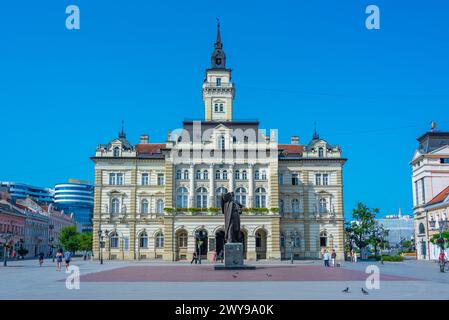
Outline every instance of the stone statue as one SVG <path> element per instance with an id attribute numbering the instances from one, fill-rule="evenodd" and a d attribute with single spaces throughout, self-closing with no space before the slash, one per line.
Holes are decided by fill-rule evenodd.
<path id="1" fill-rule="evenodd" d="M 225 218 L 225 239 L 226 243 L 235 243 L 240 242 L 240 215 L 242 212 L 242 205 L 234 201 L 234 192 L 230 192 L 225 194 L 222 194 L 221 199 L 221 204 L 222 212 Z"/>

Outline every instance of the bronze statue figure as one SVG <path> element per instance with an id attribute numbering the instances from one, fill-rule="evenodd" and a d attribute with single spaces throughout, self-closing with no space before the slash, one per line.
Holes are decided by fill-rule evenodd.
<path id="1" fill-rule="evenodd" d="M 221 204 L 222 212 L 225 217 L 225 239 L 226 243 L 233 243 L 240 242 L 240 216 L 242 212 L 242 205 L 234 201 L 234 192 L 230 192 L 225 194 L 222 194 L 221 199 Z"/>

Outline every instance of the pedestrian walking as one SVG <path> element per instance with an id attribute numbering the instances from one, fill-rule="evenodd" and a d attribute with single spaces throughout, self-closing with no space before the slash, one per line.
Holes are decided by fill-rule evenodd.
<path id="1" fill-rule="evenodd" d="M 87 259 L 87 250 L 83 250 L 83 260 L 86 261 Z"/>
<path id="2" fill-rule="evenodd" d="M 71 259 L 71 255 L 72 255 L 70 251 L 66 251 L 64 254 L 65 261 L 66 265 L 66 269 L 67 271 L 70 264 Z"/>
<path id="3" fill-rule="evenodd" d="M 40 252 L 39 255 L 39 266 L 41 267 L 44 261 L 44 256 L 45 256 L 43 252 Z"/>
<path id="4" fill-rule="evenodd" d="M 196 265 L 198 261 L 198 256 L 196 252 L 196 250 L 193 254 L 192 260 L 191 261 L 191 265 L 194 261 Z"/>
<path id="5" fill-rule="evenodd" d="M 217 259 L 217 255 L 216 251 L 212 251 L 212 259 L 213 263 L 216 263 Z"/>
<path id="6" fill-rule="evenodd" d="M 354 249 L 353 254 L 353 260 L 356 264 L 357 262 L 357 253 Z"/>
<path id="7" fill-rule="evenodd" d="M 323 256 L 324 266 L 326 267 L 330 267 L 329 262 L 329 254 L 327 250 L 325 250 Z"/>
<path id="8" fill-rule="evenodd" d="M 57 254 L 56 252 L 56 257 L 57 265 L 56 270 L 59 271 L 61 270 L 62 261 L 63 259 L 63 255 L 62 250 L 58 250 Z"/>
<path id="9" fill-rule="evenodd" d="M 335 250 L 332 250 L 331 259 L 331 261 L 332 267 L 336 267 L 336 254 Z"/>
<path id="10" fill-rule="evenodd" d="M 220 263 L 223 263 L 223 257 L 224 259 L 223 254 L 223 250 L 220 250 L 220 251 L 218 255 L 218 260 L 220 260 Z"/>
<path id="11" fill-rule="evenodd" d="M 17 255 L 17 254 L 16 250 L 13 250 L 12 255 L 13 259 L 16 259 Z"/>

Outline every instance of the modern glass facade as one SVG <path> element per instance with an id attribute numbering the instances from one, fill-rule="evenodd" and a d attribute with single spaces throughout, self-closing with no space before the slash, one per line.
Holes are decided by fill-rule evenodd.
<path id="1" fill-rule="evenodd" d="M 77 222 L 81 223 L 82 231 L 84 232 L 88 232 L 92 231 L 92 223 L 94 200 L 94 188 L 92 185 L 81 183 L 71 183 L 64 183 L 55 185 L 55 193 L 54 197 L 55 201 L 55 205 L 58 210 L 63 210 L 67 214 L 73 213 Z"/>
<path id="2" fill-rule="evenodd" d="M 29 196 L 32 200 L 41 205 L 46 205 L 53 204 L 54 201 L 53 196 L 54 191 L 52 189 L 48 188 L 37 187 L 29 185 L 23 183 L 11 182 L 0 182 L 0 187 L 6 187 L 11 196 L 11 200 L 14 202 L 19 199 L 25 199 Z"/>

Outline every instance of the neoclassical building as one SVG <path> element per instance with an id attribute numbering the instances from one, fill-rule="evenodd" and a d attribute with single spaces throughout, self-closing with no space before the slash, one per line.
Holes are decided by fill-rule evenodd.
<path id="1" fill-rule="evenodd" d="M 115 140 L 98 146 L 93 160 L 95 164 L 94 231 L 94 251 L 98 258 L 100 243 L 100 229 L 104 245 L 102 252 L 104 258 L 132 260 L 159 259 L 170 261 L 191 259 L 195 250 L 205 259 L 211 259 L 212 252 L 221 253 L 224 245 L 224 218 L 220 210 L 219 198 L 223 192 L 233 191 L 236 200 L 244 206 L 242 217 L 242 237 L 246 259 L 319 259 L 323 251 L 335 249 L 339 258 L 343 260 L 344 240 L 344 224 L 342 172 L 345 161 L 338 146 L 332 145 L 321 139 L 316 131 L 308 144 L 300 145 L 298 136 L 292 137 L 290 144 L 278 144 L 276 129 L 267 133 L 259 127 L 259 121 L 240 121 L 233 118 L 235 86 L 231 79 L 231 69 L 227 68 L 218 24 L 217 37 L 211 59 L 211 67 L 207 69 L 202 88 L 205 116 L 202 121 L 184 121 L 182 128 L 169 133 L 165 143 L 150 143 L 147 135 L 142 135 L 138 144 L 129 142 L 123 129 Z M 197 238 L 199 230 L 206 236 L 203 240 Z"/>

